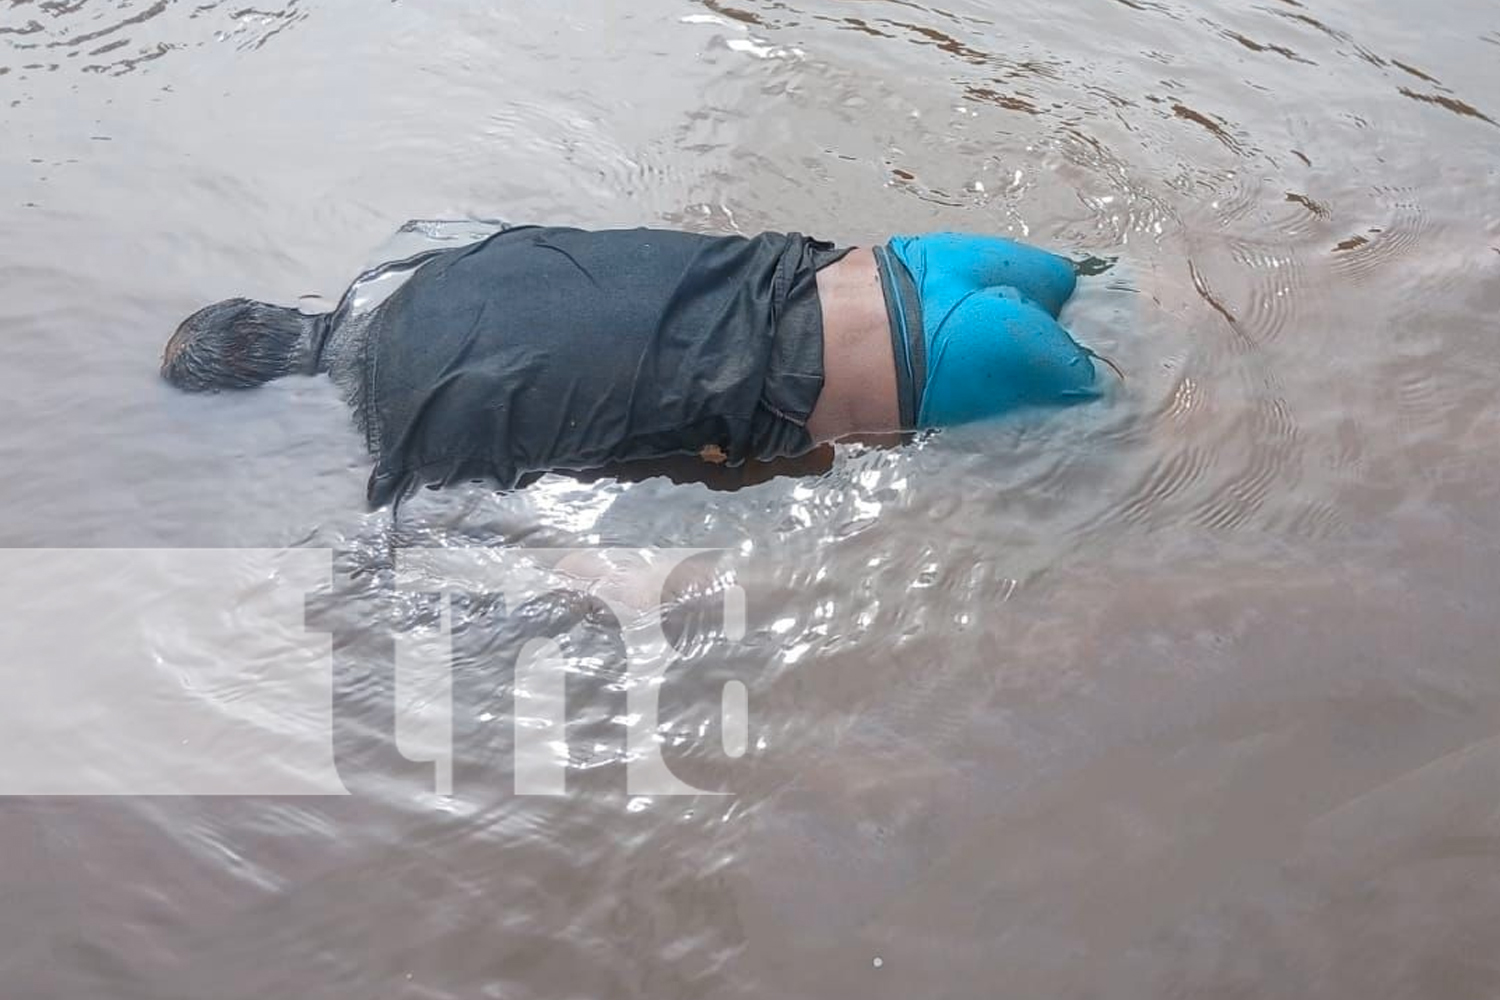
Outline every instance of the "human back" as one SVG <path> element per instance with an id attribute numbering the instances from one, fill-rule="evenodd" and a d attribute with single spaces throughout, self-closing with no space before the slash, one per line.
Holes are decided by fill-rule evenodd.
<path id="1" fill-rule="evenodd" d="M 642 230 L 589 233 L 571 229 L 529 227 L 510 230 L 430 261 L 377 309 L 368 333 L 365 410 L 372 418 L 377 465 L 370 486 L 376 503 L 412 477 L 435 482 L 488 477 L 508 486 L 523 472 L 552 465 L 581 468 L 633 458 L 663 435 L 677 435 L 696 449 L 713 442 L 726 449 L 756 407 L 760 389 L 752 377 L 770 353 L 772 301 L 786 237 L 727 240 L 684 233 Z M 764 336 L 741 336 L 746 328 Z"/>

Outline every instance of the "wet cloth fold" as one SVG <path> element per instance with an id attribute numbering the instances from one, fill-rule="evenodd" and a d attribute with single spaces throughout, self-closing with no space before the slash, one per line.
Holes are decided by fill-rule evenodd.
<path id="1" fill-rule="evenodd" d="M 815 273 L 848 252 L 795 233 L 721 237 L 647 229 L 596 232 L 554 227 L 517 227 L 468 246 L 435 253 L 371 314 L 360 346 L 362 375 L 353 398 L 377 461 L 367 489 L 370 504 L 382 505 L 419 486 L 487 479 L 508 488 L 528 473 L 558 469 L 591 469 L 617 462 L 718 449 L 731 464 L 800 453 L 813 446 L 804 426 L 821 392 L 823 330 Z"/>

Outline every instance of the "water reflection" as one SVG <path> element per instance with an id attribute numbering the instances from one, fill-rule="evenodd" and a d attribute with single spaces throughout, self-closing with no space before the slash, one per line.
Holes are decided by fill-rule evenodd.
<path id="1" fill-rule="evenodd" d="M 229 8 L 220 0 L 210 0 L 190 6 L 163 0 L 126 0 L 108 5 L 86 0 L 67 3 L 23 1 L 11 4 L 9 14 L 17 22 L 0 28 L 11 54 L 0 69 L 21 71 L 23 81 L 30 72 L 75 71 L 115 76 L 133 72 L 179 49 L 215 42 L 231 42 L 240 50 L 259 49 L 276 36 L 309 16 L 295 0 L 288 0 L 280 9 Z"/>

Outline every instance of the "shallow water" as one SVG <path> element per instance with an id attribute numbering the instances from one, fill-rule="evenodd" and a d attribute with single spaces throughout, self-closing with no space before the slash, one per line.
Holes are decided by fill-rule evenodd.
<path id="1" fill-rule="evenodd" d="M 737 0 L 539 5 L 278 2 L 255 10 L 216 3 L 13 1 L 0 15 L 0 329 L 4 329 L 4 641 L 8 674 L 1 792 L 324 791 L 350 796 L 19 797 L 0 801 L 0 969 L 7 997 L 1128 996 L 1263 994 L 1474 996 L 1500 994 L 1500 453 L 1500 98 L 1500 7 L 1297 0 L 928 6 L 906 0 Z M 237 397 L 183 397 L 156 381 L 159 348 L 183 314 L 225 295 L 332 300 L 404 220 L 416 217 L 671 225 L 715 232 L 791 228 L 850 242 L 943 227 L 1009 233 L 1110 261 L 1064 318 L 1128 374 L 1106 405 L 940 434 L 896 450 L 841 449 L 830 472 L 739 489 L 553 478 L 508 499 L 476 490 L 423 498 L 393 518 L 361 506 L 367 460 L 331 386 L 300 378 Z M 631 795 L 625 764 L 640 728 L 614 630 L 596 605 L 539 587 L 530 603 L 457 600 L 446 621 L 389 573 L 406 550 L 483 546 L 510 569 L 557 546 L 724 549 L 678 577 L 666 617 L 683 659 L 662 689 L 661 735 L 678 776 L 728 796 Z M 537 630 L 567 637 L 567 795 L 514 795 L 517 706 L 536 696 L 501 665 Z M 421 703 L 390 666 L 393 646 L 439 656 L 452 637 L 453 794 L 398 752 L 392 707 Z M 747 754 L 724 754 L 718 699 L 727 679 L 748 690 Z M 651 608 L 641 569 L 586 566 L 579 585 Z M 327 775 L 327 719 L 277 706 L 333 705 L 337 777 Z M 297 612 L 336 635 L 330 675 Z M 744 594 L 744 628 L 720 626 L 726 592 Z"/>

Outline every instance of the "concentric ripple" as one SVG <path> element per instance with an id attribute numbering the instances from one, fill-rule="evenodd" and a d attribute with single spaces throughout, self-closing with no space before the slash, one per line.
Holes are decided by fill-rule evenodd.
<path id="1" fill-rule="evenodd" d="M 1370 200 L 1374 202 L 1373 216 L 1364 229 L 1353 232 L 1332 247 L 1333 267 L 1337 273 L 1354 282 L 1366 283 L 1383 274 L 1388 274 L 1418 254 L 1431 225 L 1430 217 L 1417 200 L 1412 188 L 1394 188 L 1381 186 L 1372 190 Z"/>

